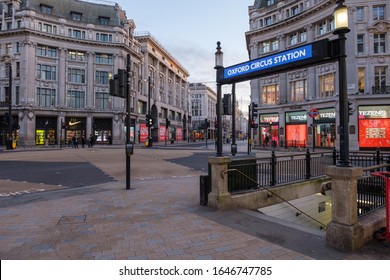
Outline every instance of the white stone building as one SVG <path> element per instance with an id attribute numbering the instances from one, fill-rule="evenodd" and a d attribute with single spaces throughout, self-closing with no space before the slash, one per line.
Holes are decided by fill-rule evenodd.
<path id="1" fill-rule="evenodd" d="M 182 140 L 187 140 L 189 133 L 189 126 L 191 123 L 191 114 L 189 114 L 189 91 L 188 82 L 189 72 L 163 47 L 164 46 L 147 31 L 142 33 L 136 33 L 135 37 L 141 45 L 141 50 L 143 54 L 143 59 L 142 76 L 146 78 L 139 82 L 140 93 L 137 97 L 137 113 L 140 117 L 137 125 L 140 139 L 140 142 L 144 142 L 147 137 L 147 130 L 145 116 L 149 111 L 148 99 L 150 94 L 150 111 L 154 122 L 151 133 L 154 142 L 163 142 L 169 140 L 181 141 Z M 150 93 L 149 92 L 149 81 L 145 81 L 150 77 Z M 167 129 L 167 120 L 170 123 Z"/>
<path id="2" fill-rule="evenodd" d="M 216 92 L 205 84 L 201 83 L 190 83 L 189 87 L 190 95 L 190 104 L 192 112 L 192 139 L 211 139 L 215 139 L 216 135 L 216 109 L 217 97 Z M 208 128 L 206 122 L 206 118 L 208 122 Z"/>
<path id="3" fill-rule="evenodd" d="M 338 131 L 339 121 L 338 62 L 332 62 L 261 78 L 251 81 L 251 100 L 259 104 L 258 130 L 254 131 L 262 144 L 267 135 L 280 146 L 299 146 L 323 148 L 331 148 L 338 145 L 339 138 Z M 386 0 L 351 1 L 347 0 L 344 5 L 348 6 L 350 31 L 347 35 L 347 70 L 348 98 L 353 108 L 349 123 L 350 150 L 379 148 L 384 149 L 390 148 L 390 35 L 390 2 Z M 246 34 L 248 51 L 250 52 L 250 59 L 255 59 L 327 38 L 331 40 L 338 38 L 333 34 L 334 26 L 333 12 L 337 6 L 335 1 L 309 0 L 294 1 L 286 0 L 256 0 L 253 6 L 249 7 L 250 29 Z M 319 116 L 314 118 L 308 117 L 308 112 L 313 109 L 318 110 Z"/>
<path id="4" fill-rule="evenodd" d="M 145 98 L 147 91 L 146 80 L 152 73 L 157 80 L 153 82 L 155 88 L 167 95 L 176 94 L 178 84 L 180 89 L 180 103 L 175 99 L 157 99 L 157 116 L 165 121 L 164 108 L 173 121 L 175 127 L 184 126 L 182 119 L 190 117 L 186 113 L 186 78 L 190 75 L 166 52 L 160 52 L 161 46 L 149 51 L 144 42 L 134 37 L 135 25 L 133 20 L 127 18 L 126 13 L 119 5 L 109 1 L 47 0 L 0 0 L 1 9 L 0 18 L 1 25 L 0 40 L 0 145 L 4 145 L 8 135 L 9 127 L 7 123 L 8 103 L 8 88 L 11 80 L 12 103 L 11 114 L 14 125 L 12 133 L 21 145 L 37 145 L 50 144 L 68 143 L 75 135 L 80 141 L 83 136 L 88 139 L 93 134 L 98 144 L 123 144 L 125 140 L 124 128 L 126 115 L 125 100 L 109 95 L 109 79 L 121 69 L 126 69 L 128 53 L 132 63 L 129 95 L 131 99 L 131 137 L 138 141 L 137 133 L 145 122 Z M 164 67 L 153 69 L 157 60 L 163 60 Z M 166 75 L 165 84 L 157 83 L 160 74 Z M 155 50 L 163 56 L 152 55 Z M 12 69 L 12 76 L 9 80 L 9 69 Z M 159 106 L 166 101 L 168 106 Z"/>

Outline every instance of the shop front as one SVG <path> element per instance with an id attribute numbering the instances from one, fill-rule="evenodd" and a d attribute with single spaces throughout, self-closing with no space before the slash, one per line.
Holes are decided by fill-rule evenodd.
<path id="1" fill-rule="evenodd" d="M 36 116 L 36 120 L 35 139 L 35 144 L 38 145 L 53 145 L 57 144 L 56 134 L 57 128 L 57 117 Z"/>
<path id="2" fill-rule="evenodd" d="M 376 106 L 359 106 L 359 148 L 376 149 L 378 148 L 383 149 L 390 149 L 390 106 Z"/>
<path id="3" fill-rule="evenodd" d="M 307 147 L 307 137 L 308 139 L 307 130 L 307 121 L 308 115 L 306 111 L 298 111 L 294 112 L 287 112 L 286 115 L 286 140 L 285 147 Z"/>
<path id="4" fill-rule="evenodd" d="M 147 127 L 146 123 L 140 123 L 139 126 L 139 133 L 138 131 L 139 139 L 139 143 L 145 143 L 148 138 L 148 127 Z"/>
<path id="5" fill-rule="evenodd" d="M 177 127 L 176 130 L 176 141 L 182 141 L 183 139 L 183 128 L 181 127 Z"/>
<path id="6" fill-rule="evenodd" d="M 93 123 L 94 127 L 95 143 L 98 144 L 112 144 L 112 119 L 110 118 L 94 118 Z M 85 133 L 81 135 L 85 135 Z"/>
<path id="7" fill-rule="evenodd" d="M 260 141 L 260 145 L 265 146 L 271 146 L 275 147 L 280 145 L 279 134 L 279 116 L 276 112 L 272 114 L 260 114 L 259 117 L 259 121 Z"/>
<path id="8" fill-rule="evenodd" d="M 86 118 L 72 117 L 65 117 L 65 141 L 68 146 L 74 146 L 76 139 L 78 144 L 83 142 L 82 141 L 83 136 L 86 140 L 87 139 L 86 134 Z"/>
<path id="9" fill-rule="evenodd" d="M 9 132 L 8 117 L 9 116 L 5 115 L 4 116 L 0 116 L 0 145 L 6 145 L 9 138 Z M 18 117 L 16 116 L 12 116 L 12 133 L 11 135 L 12 139 L 16 144 L 19 140 L 19 128 Z"/>
<path id="10" fill-rule="evenodd" d="M 165 123 L 160 123 L 159 132 L 159 142 L 165 142 L 169 140 L 168 134 L 168 130 Z"/>
<path id="11" fill-rule="evenodd" d="M 326 108 L 322 109 L 318 109 L 318 115 L 313 118 L 314 138 L 315 148 L 332 148 L 335 146 L 336 134 L 336 112 L 335 108 Z"/>

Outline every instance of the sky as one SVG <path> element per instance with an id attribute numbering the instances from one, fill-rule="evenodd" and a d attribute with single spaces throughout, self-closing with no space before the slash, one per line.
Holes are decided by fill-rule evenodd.
<path id="1" fill-rule="evenodd" d="M 248 7 L 254 4 L 254 0 L 151 0 L 147 1 L 131 0 L 114 0 L 126 13 L 128 19 L 133 19 L 136 26 L 135 32 L 148 32 L 162 44 L 169 52 L 190 74 L 188 81 L 192 83 L 204 83 L 216 91 L 215 83 L 216 73 L 214 69 L 217 41 L 220 41 L 224 57 L 224 63 L 225 67 L 248 61 L 249 57 L 246 45 L 245 32 L 249 31 L 249 22 Z M 244 82 L 236 85 L 236 95 L 241 109 L 246 112 L 250 101 L 250 91 L 249 82 Z M 231 84 L 222 87 L 222 94 L 231 93 Z"/>

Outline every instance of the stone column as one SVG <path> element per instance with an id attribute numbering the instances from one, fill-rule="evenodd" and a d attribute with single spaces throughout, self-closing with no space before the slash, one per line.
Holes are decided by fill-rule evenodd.
<path id="1" fill-rule="evenodd" d="M 363 174 L 363 167 L 347 167 L 327 166 L 326 171 L 327 175 L 332 178 L 332 222 L 328 224 L 326 232 L 326 239 L 329 246 L 348 251 L 353 251 L 361 246 L 363 235 L 360 231 L 361 229 L 358 224 L 357 209 L 357 181 Z"/>
<path id="2" fill-rule="evenodd" d="M 222 210 L 233 208 L 232 199 L 231 195 L 228 191 L 228 173 L 223 173 L 228 169 L 228 165 L 231 161 L 231 157 L 209 157 L 209 163 L 211 166 L 211 176 L 210 181 L 212 189 L 208 197 L 208 206 Z"/>

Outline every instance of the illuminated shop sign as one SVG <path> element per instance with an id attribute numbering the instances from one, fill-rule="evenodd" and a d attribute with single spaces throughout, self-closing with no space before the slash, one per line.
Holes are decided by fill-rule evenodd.
<path id="1" fill-rule="evenodd" d="M 311 58 L 313 54 L 312 49 L 312 44 L 286 51 L 273 55 L 254 60 L 244 63 L 240 64 L 230 67 L 224 69 L 224 79 L 231 78 L 257 71 L 264 70 L 273 67 L 275 67 Z"/>
<path id="2" fill-rule="evenodd" d="M 359 109 L 359 118 L 362 119 L 381 118 L 390 118 L 390 106 L 360 106 Z"/>
<path id="3" fill-rule="evenodd" d="M 320 111 L 319 116 L 321 118 L 335 119 L 336 115 L 336 113 L 335 112 L 331 112 L 321 113 Z"/>
<path id="4" fill-rule="evenodd" d="M 266 114 L 258 116 L 260 117 L 260 123 L 268 123 L 266 124 L 273 123 L 277 123 L 279 122 L 279 118 L 278 114 Z"/>
<path id="5" fill-rule="evenodd" d="M 301 111 L 299 112 L 294 112 L 286 113 L 286 122 L 289 123 L 306 123 L 307 121 L 308 116 L 306 111 Z"/>
<path id="6" fill-rule="evenodd" d="M 314 122 L 318 123 L 321 122 L 335 122 L 336 118 L 336 112 L 335 108 L 327 108 L 325 109 L 318 109 L 319 114 L 314 118 Z"/>

